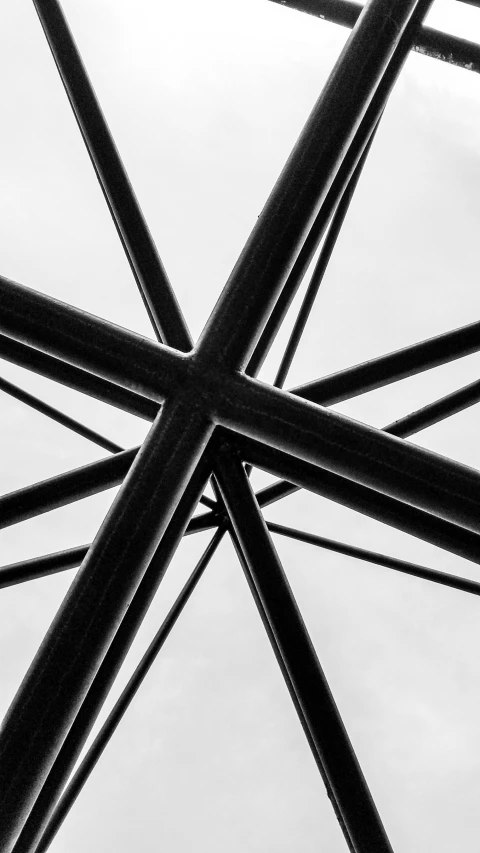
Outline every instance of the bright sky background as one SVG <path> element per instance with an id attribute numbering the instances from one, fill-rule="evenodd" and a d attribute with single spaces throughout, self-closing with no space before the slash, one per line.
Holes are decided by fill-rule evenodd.
<path id="1" fill-rule="evenodd" d="M 160 252 L 194 336 L 198 335 L 348 34 L 346 30 L 263 0 L 186 0 L 178 4 L 146 0 L 65 0 L 64 8 Z M 224 542 L 136 700 L 51 849 L 55 853 L 93 851 L 279 853 L 347 850 L 232 548 Z M 474 597 L 279 538 L 278 550 L 396 853 L 475 851 L 479 849 L 480 741 L 478 710 L 480 699 L 480 602 Z M 477 319 L 480 81 L 477 75 L 412 54 L 391 98 L 288 381 L 289 387 Z M 148 336 L 151 329 L 32 5 L 28 0 L 3 5 L 0 31 L 3 133 L 0 139 L 0 273 Z M 2 493 L 101 458 L 105 452 L 2 395 Z M 477 566 L 314 496 L 300 493 L 267 510 L 266 517 L 475 579 Z M 67 573 L 0 592 L 0 704 L 5 711 L 72 578 Z M 2 531 L 1 564 L 89 542 L 114 497 L 112 491 Z M 480 354 L 339 406 L 338 410 L 379 427 L 479 377 Z M 1 373 L 129 448 L 140 441 L 148 426 L 141 421 L 2 362 Z M 185 539 L 163 583 L 111 698 L 116 697 L 207 543 L 209 533 Z M 418 435 L 417 443 L 480 468 L 478 411 L 474 408 Z M 437 0 L 428 23 L 480 41 L 480 10 L 449 0 Z M 262 376 L 271 381 L 294 314 L 293 310 Z"/>

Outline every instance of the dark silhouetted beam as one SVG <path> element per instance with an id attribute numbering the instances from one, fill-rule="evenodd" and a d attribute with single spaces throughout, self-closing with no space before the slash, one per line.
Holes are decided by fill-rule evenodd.
<path id="1" fill-rule="evenodd" d="M 150 399 L 79 368 L 4 335 L 0 333 L 0 357 L 8 361 L 58 383 L 149 421 L 153 421 L 159 409 L 159 404 Z"/>
<path id="2" fill-rule="evenodd" d="M 408 346 L 335 373 L 316 381 L 290 389 L 292 394 L 326 406 L 335 404 L 447 363 L 474 353 L 480 350 L 480 321 L 459 328 Z"/>
<path id="3" fill-rule="evenodd" d="M 221 528 L 215 533 L 187 582 L 183 588 L 121 694 L 61 797 L 36 846 L 28 829 L 28 821 L 25 828 L 14 848 L 14 853 L 25 853 L 33 849 L 38 853 L 47 850 L 109 742 L 140 687 L 208 565 L 223 537 L 225 529 Z"/>
<path id="4" fill-rule="evenodd" d="M 480 563 L 480 538 L 478 534 L 417 508 L 328 472 L 255 441 L 235 435 L 234 439 L 244 459 L 271 474 L 284 478 L 286 482 L 275 483 L 259 491 L 257 498 L 262 505 L 266 505 L 300 488 L 304 488 L 383 523 L 428 542 L 478 564 Z"/>
<path id="5" fill-rule="evenodd" d="M 345 218 L 371 146 L 375 133 L 375 129 L 341 198 L 330 223 L 327 234 L 309 283 L 299 312 L 288 341 L 274 381 L 274 386 L 283 387 L 286 378 L 317 295 Z"/>
<path id="6" fill-rule="evenodd" d="M 384 567 L 422 579 L 434 582 L 464 592 L 480 596 L 480 583 L 475 581 L 415 564 L 399 559 L 330 539 L 286 526 L 266 521 L 267 526 L 270 531 L 291 539 L 313 545 L 363 561 Z"/>
<path id="7" fill-rule="evenodd" d="M 128 472 L 138 452 L 138 448 L 133 448 L 116 454 L 112 456 L 18 490 L 0 497 L 0 529 L 64 506 L 74 501 L 85 498 L 120 484 Z"/>
<path id="8" fill-rule="evenodd" d="M 251 354 L 276 301 L 282 290 L 291 268 L 336 175 L 417 3 L 413 0 L 397 0 L 393 12 L 390 0 L 370 0 L 331 74 L 271 194 L 267 201 L 203 332 L 197 348 L 200 356 L 217 362 L 220 353 L 224 366 L 241 370 L 248 364 Z M 380 116 L 373 116 L 368 139 Z"/>
<path id="9" fill-rule="evenodd" d="M 38 795 L 122 619 L 142 579 L 213 431 L 213 426 L 202 411 L 196 410 L 187 388 L 183 394 L 165 404 L 150 431 L 55 619 L 12 703 L 3 724 L 0 740 L 0 846 L 3 851 L 10 851 Z M 199 493 L 189 508 L 192 514 L 200 497 Z"/>
<path id="10" fill-rule="evenodd" d="M 73 722 L 15 846 L 15 853 L 26 853 L 34 850 L 90 732 L 153 599 L 184 532 L 194 504 L 211 469 L 211 458 L 207 448 L 180 501 L 172 519 L 124 616 Z"/>
<path id="11" fill-rule="evenodd" d="M 140 291 L 153 325 L 161 331 L 164 339 L 163 330 L 169 328 L 171 346 L 187 351 L 191 348 L 186 325 L 178 322 L 181 313 L 176 299 L 117 150 L 59 3 L 55 0 L 33 0 L 86 146 Z"/>
<path id="12" fill-rule="evenodd" d="M 220 488 L 249 570 L 300 704 L 307 724 L 355 851 L 362 853 L 391 853 L 392 849 L 371 796 L 302 618 L 264 522 L 258 512 L 251 487 L 239 458 L 235 459 L 230 450 L 222 453 L 225 477 L 220 483 Z"/>
<path id="13" fill-rule="evenodd" d="M 27 287 L 0 276 L 0 297 L 2 308 L 0 315 L 0 331 L 20 342 L 53 356 L 111 382 L 160 402 L 167 395 L 176 391 L 185 378 L 188 357 L 151 340 Z"/>
<path id="14" fill-rule="evenodd" d="M 411 49 L 421 54 L 476 72 L 480 72 L 480 45 L 447 33 L 425 26 L 420 26 Z M 346 27 L 353 28 L 362 10 L 362 5 L 348 0 L 272 0 L 280 5 L 294 9 Z M 480 5 L 476 0 L 462 0 L 473 5 Z"/>
<path id="15" fill-rule="evenodd" d="M 58 423 L 90 441 L 113 453 L 121 452 L 124 448 L 90 428 L 82 424 L 75 419 L 69 416 L 5 379 L 0 376 L 0 389 L 11 396 L 27 405 Z"/>
<path id="16" fill-rule="evenodd" d="M 402 438 L 406 438 L 459 412 L 478 402 L 480 398 L 480 383 L 477 381 L 441 398 L 385 427 L 384 431 Z M 299 487 L 284 481 L 280 481 L 269 486 L 256 495 L 262 507 L 296 491 Z"/>
<path id="17" fill-rule="evenodd" d="M 13 585 L 36 579 L 74 568 L 80 565 L 87 553 L 90 546 L 86 545 L 70 549 L 0 567 L 0 589 Z"/>
<path id="18" fill-rule="evenodd" d="M 311 462 L 327 470 L 427 511 L 456 524 L 480 532 L 480 472 L 461 464 L 327 409 L 300 399 L 287 392 L 266 385 L 244 375 L 236 375 L 223 384 L 218 393 L 223 395 L 218 407 L 217 419 L 224 426 L 266 443 L 301 460 Z"/>

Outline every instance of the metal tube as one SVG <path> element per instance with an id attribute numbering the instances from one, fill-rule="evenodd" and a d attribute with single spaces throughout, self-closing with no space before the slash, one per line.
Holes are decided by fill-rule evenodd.
<path id="1" fill-rule="evenodd" d="M 90 546 L 86 545 L 70 549 L 0 567 L 0 589 L 60 572 L 79 566 L 85 557 Z"/>
<path id="2" fill-rule="evenodd" d="M 265 525 L 258 511 L 254 511 L 255 498 L 239 458 L 235 459 L 230 448 L 220 451 L 226 477 L 220 483 L 222 494 L 252 577 L 294 688 L 319 755 L 356 853 L 385 853 L 392 850 L 345 729 L 291 590 Z"/>
<path id="3" fill-rule="evenodd" d="M 0 334 L 0 357 L 21 367 L 113 406 L 146 420 L 153 421 L 158 413 L 159 404 L 141 395 L 101 378 L 52 356 Z"/>
<path id="4" fill-rule="evenodd" d="M 37 516 L 41 514 L 66 505 L 74 501 L 85 498 L 120 484 L 127 474 L 138 452 L 138 448 L 132 448 L 109 457 L 15 491 L 0 497 L 0 529 Z"/>
<path id="5" fill-rule="evenodd" d="M 383 493 L 475 531 L 480 531 L 480 472 L 329 410 L 243 375 L 237 375 L 226 381 L 219 380 L 216 418 L 221 425 L 238 431 L 251 438 L 259 439 L 280 450 Z"/>
<path id="6" fill-rule="evenodd" d="M 47 404 L 35 396 L 25 391 L 14 384 L 1 377 L 0 378 L 0 389 L 11 396 L 50 418 L 60 424 L 107 450 L 113 453 L 121 452 L 124 448 L 90 428 L 82 424 L 75 419 L 65 414 L 54 407 Z"/>
<path id="7" fill-rule="evenodd" d="M 116 147 L 60 5 L 56 0 L 34 0 L 35 6 L 76 119 L 123 246 L 154 328 L 169 330 L 170 345 L 186 352 L 192 347 L 185 323 L 180 321 L 181 313 L 175 296 Z"/>
<path id="8" fill-rule="evenodd" d="M 197 351 L 204 358 L 217 361 L 220 352 L 225 366 L 238 369 L 246 365 L 265 323 L 291 269 L 303 241 L 314 220 L 329 189 L 416 5 L 416 0 L 397 0 L 393 11 L 391 0 L 371 0 L 365 8 L 271 194 L 201 336 Z"/>
<path id="9" fill-rule="evenodd" d="M 112 640 L 119 623 L 139 584 L 213 430 L 211 422 L 192 402 L 190 389 L 186 388 L 180 396 L 164 405 L 96 538 L 4 720 L 0 737 L 0 837 L 2 852 L 9 853 L 44 782 Z"/>
<path id="10" fill-rule="evenodd" d="M 45 794 L 40 796 L 14 848 L 13 853 L 40 853 L 47 850 L 110 740 L 146 676 L 214 554 L 225 532 L 225 528 L 220 528 L 215 533 L 190 577 L 169 612 L 106 720 L 58 802 L 47 824 L 44 820 L 35 822 L 35 817 L 42 807 L 45 813 Z M 44 831 L 40 834 L 40 827 L 45 823 Z"/>
<path id="11" fill-rule="evenodd" d="M 458 390 L 435 401 L 383 428 L 384 431 L 402 438 L 406 438 L 455 414 L 474 404 L 480 400 L 480 382 L 476 381 Z M 299 488 L 285 481 L 280 481 L 257 493 L 257 497 L 262 507 L 294 492 Z"/>
<path id="12" fill-rule="evenodd" d="M 266 521 L 267 527 L 271 532 L 299 541 L 326 549 L 338 553 L 416 577 L 420 579 L 431 581 L 464 592 L 480 596 L 480 583 L 448 573 L 443 572 L 425 567 L 392 557 L 306 532 L 282 525 Z"/>
<path id="13" fill-rule="evenodd" d="M 290 389 L 290 393 L 324 406 L 335 404 L 444 364 L 471 354 L 480 350 L 480 322 L 475 322 L 356 365 L 310 383 Z"/>
<path id="14" fill-rule="evenodd" d="M 248 565 L 233 527 L 229 523 L 229 530 L 232 542 L 243 570 L 273 651 L 291 697 L 293 703 L 319 771 L 326 788 L 327 793 L 344 836 L 350 853 L 355 853 L 349 834 L 327 776 L 315 742 L 308 726 L 307 720 L 282 656 L 277 640 L 269 621 L 264 607 L 254 582 Z M 255 509 L 259 511 L 257 505 Z"/>
<path id="15" fill-rule="evenodd" d="M 353 173 L 334 213 L 323 245 L 306 291 L 305 296 L 290 336 L 274 381 L 275 387 L 283 387 L 286 378 L 305 327 L 338 237 L 372 144 L 376 130 L 375 128 Z"/>
<path id="16" fill-rule="evenodd" d="M 475 72 L 480 72 L 480 45 L 458 37 L 423 25 L 418 28 L 411 49 L 416 52 Z M 363 7 L 359 4 L 348 0 L 271 0 L 280 5 L 313 15 L 322 19 L 350 28 L 354 27 Z M 463 2 L 470 2 L 476 5 L 475 0 L 463 0 Z"/>
<path id="17" fill-rule="evenodd" d="M 210 453 L 208 447 L 186 489 L 162 540 L 158 547 L 100 666 L 31 811 L 14 850 L 33 851 L 43 831 L 81 751 L 153 599 L 185 530 L 192 508 L 197 501 L 211 469 Z M 187 531 L 196 519 L 190 519 Z"/>
<path id="18" fill-rule="evenodd" d="M 0 296 L 2 307 L 0 318 L 0 331 L 27 345 L 81 368 L 130 390 L 144 395 L 159 402 L 167 395 L 175 393 L 181 383 L 185 381 L 190 358 L 176 351 L 43 294 L 0 276 Z"/>
<path id="19" fill-rule="evenodd" d="M 288 482 L 276 483 L 258 492 L 258 499 L 265 505 L 285 494 L 295 491 L 296 487 L 306 489 L 395 528 L 478 564 L 480 563 L 480 538 L 478 534 L 422 510 L 333 474 L 249 439 L 243 439 L 235 434 L 234 439 L 244 459 L 271 474 L 284 478 Z"/>

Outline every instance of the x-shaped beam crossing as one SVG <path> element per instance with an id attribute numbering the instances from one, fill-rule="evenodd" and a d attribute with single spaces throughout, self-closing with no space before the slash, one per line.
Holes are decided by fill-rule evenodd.
<path id="1" fill-rule="evenodd" d="M 35 0 L 35 4 L 158 338 L 156 343 L 8 280 L 0 278 L 0 349 L 35 350 L 45 369 L 93 390 L 94 395 L 155 421 L 140 450 L 124 460 L 129 472 L 9 711 L 0 736 L 0 849 L 17 853 L 43 849 L 41 839 L 44 826 L 120 664 L 194 512 L 211 474 L 218 500 L 207 517 L 221 524 L 214 545 L 228 528 L 350 850 L 362 853 L 392 850 L 259 509 L 271 496 L 254 495 L 243 462 L 260 466 L 284 478 L 284 494 L 296 486 L 309 488 L 472 559 L 479 559 L 480 473 L 402 440 L 416 428 L 411 420 L 378 430 L 326 409 L 326 405 L 386 382 L 394 363 L 363 367 L 288 393 L 254 379 L 292 297 L 299 265 L 307 266 L 329 219 L 355 174 L 381 115 L 391 89 L 430 2 L 426 0 L 371 0 L 361 15 L 197 343 L 193 342 L 124 172 L 57 1 Z M 458 345 L 468 352 L 468 335 L 478 338 L 478 324 L 447 336 L 446 354 Z M 425 363 L 429 341 L 411 357 Z M 441 363 L 438 340 L 430 363 Z M 397 373 L 409 362 L 404 350 Z"/>

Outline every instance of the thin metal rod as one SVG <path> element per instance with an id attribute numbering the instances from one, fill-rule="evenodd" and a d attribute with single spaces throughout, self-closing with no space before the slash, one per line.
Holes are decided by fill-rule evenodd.
<path id="1" fill-rule="evenodd" d="M 425 406 L 385 427 L 384 431 L 402 438 L 406 438 L 442 421 L 464 410 L 480 401 L 480 381 L 477 380 Z"/>
<path id="2" fill-rule="evenodd" d="M 218 360 L 220 354 L 224 365 L 237 370 L 245 367 L 274 304 L 282 289 L 300 248 L 325 198 L 338 170 L 416 5 L 416 0 L 397 0 L 393 12 L 391 0 L 369 0 L 270 196 L 203 332 L 198 345 L 199 356 L 208 360 Z"/>
<path id="3" fill-rule="evenodd" d="M 411 49 L 416 52 L 475 72 L 480 72 L 480 45 L 458 37 L 423 25 L 418 28 L 414 42 Z M 360 4 L 346 0 L 271 0 L 280 5 L 297 10 L 346 27 L 353 28 L 363 8 Z M 477 5 L 473 0 L 462 0 Z"/>
<path id="4" fill-rule="evenodd" d="M 9 853 L 49 772 L 75 717 L 116 632 L 119 622 L 126 611 L 213 431 L 213 427 L 202 410 L 196 409 L 186 388 L 180 396 L 164 405 L 109 512 L 51 627 L 4 720 L 0 740 L 0 844 L 3 853 Z"/>
<path id="5" fill-rule="evenodd" d="M 355 853 L 349 834 L 323 765 L 322 760 L 309 728 L 308 723 L 282 656 L 276 637 L 272 629 L 262 601 L 259 595 L 235 531 L 229 522 L 229 531 L 231 539 L 244 573 L 275 656 L 306 737 L 333 808 L 341 829 L 344 835 L 350 853 Z"/>
<path id="6" fill-rule="evenodd" d="M 100 758 L 138 691 L 165 642 L 190 598 L 222 539 L 226 528 L 219 528 L 211 540 L 141 660 L 113 708 L 62 795 L 35 849 L 37 853 L 44 853 L 49 847 Z M 21 853 L 24 849 L 21 835 L 13 853 Z"/>
<path id="7" fill-rule="evenodd" d="M 257 375 L 267 356 L 297 292 L 312 262 L 338 204 L 350 181 L 375 128 L 371 130 L 371 117 L 375 111 L 378 96 L 376 94 L 345 155 L 344 159 L 297 257 L 291 271 L 267 321 L 248 363 L 246 373 L 253 376 Z"/>
<path id="8" fill-rule="evenodd" d="M 123 481 L 138 453 L 138 448 L 132 448 L 96 462 L 91 463 L 10 493 L 0 497 L 0 529 L 12 525 L 66 505 L 74 501 L 82 499 L 118 485 Z"/>
<path id="9" fill-rule="evenodd" d="M 316 535 L 272 522 L 266 521 L 269 531 L 295 540 L 316 546 L 360 560 L 384 567 L 422 579 L 430 581 L 456 589 L 460 591 L 480 596 L 480 583 L 469 579 L 425 567 L 382 554 Z"/>
<path id="10" fill-rule="evenodd" d="M 13 585 L 48 576 L 55 573 L 64 571 L 77 567 L 81 564 L 92 544 L 59 551 L 54 553 L 14 563 L 0 567 L 0 589 Z M 184 535 L 189 535 L 207 530 L 215 529 L 222 520 L 222 516 L 218 513 L 202 513 L 191 518 L 185 531 Z"/>
<path id="11" fill-rule="evenodd" d="M 284 478 L 286 482 L 276 483 L 260 491 L 257 495 L 264 505 L 299 488 L 304 488 L 365 515 L 473 562 L 480 564 L 480 538 L 478 534 L 422 510 L 336 475 L 254 441 L 243 439 L 235 434 L 234 439 L 244 459 L 271 474 Z"/>
<path id="12" fill-rule="evenodd" d="M 34 4 L 90 157 L 149 315 L 155 328 L 162 330 L 168 327 L 170 338 L 170 344 L 180 350 L 189 351 L 191 344 L 185 323 L 178 322 L 181 314 L 177 301 L 116 147 L 60 5 L 56 0 L 34 0 Z"/>
<path id="13" fill-rule="evenodd" d="M 146 420 L 153 421 L 158 413 L 159 404 L 131 390 L 123 388 L 116 384 L 40 351 L 32 346 L 28 346 L 0 333 L 0 357 L 23 368 L 82 393 Z"/>
<path id="14" fill-rule="evenodd" d="M 294 325 L 274 381 L 274 385 L 281 388 L 283 386 L 303 333 L 338 237 L 372 144 L 378 124 L 372 134 L 332 218 L 326 237 L 306 291 L 301 307 Z"/>
<path id="15" fill-rule="evenodd" d="M 191 508 L 195 503 L 211 471 L 211 457 L 208 447 L 188 485 L 170 523 L 124 616 L 75 718 L 21 833 L 15 848 L 16 853 L 32 853 L 64 788 L 110 690 L 179 544 L 191 513 Z M 190 524 L 196 520 L 191 518 Z"/>
<path id="16" fill-rule="evenodd" d="M 25 391 L 16 385 L 0 377 L 0 389 L 6 393 L 60 424 L 64 426 L 90 441 L 113 453 L 121 452 L 124 448 L 90 428 L 82 424 L 75 419 L 65 414 L 56 408 L 44 402 L 35 396 Z"/>
<path id="17" fill-rule="evenodd" d="M 70 549 L 0 567 L 0 589 L 28 581 L 33 580 L 77 567 L 81 564 L 87 553 L 90 546 L 86 545 Z"/>
<path id="18" fill-rule="evenodd" d="M 324 406 L 338 403 L 428 370 L 480 351 L 480 322 L 475 322 L 414 344 L 345 369 L 313 382 L 290 389 L 290 393 Z"/>
<path id="19" fill-rule="evenodd" d="M 301 706 L 311 734 L 356 853 L 385 853 L 392 850 L 338 711 L 284 572 L 264 522 L 255 507 L 255 498 L 239 458 L 235 459 L 229 447 L 228 452 L 220 451 L 227 476 L 219 485 L 255 585 Z"/>

